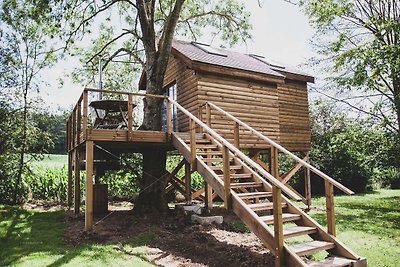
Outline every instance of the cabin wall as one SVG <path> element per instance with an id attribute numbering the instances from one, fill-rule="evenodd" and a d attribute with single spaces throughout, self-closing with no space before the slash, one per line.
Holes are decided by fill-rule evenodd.
<path id="1" fill-rule="evenodd" d="M 271 84 L 247 81 L 242 79 L 238 79 L 207 74 L 200 74 L 198 78 L 198 94 L 199 104 L 209 101 L 220 107 L 256 129 L 262 132 L 274 140 L 279 142 L 279 106 L 278 91 L 275 84 Z M 212 128 L 233 143 L 233 122 L 215 111 L 212 111 Z M 258 140 L 258 138 L 249 132 L 241 128 L 240 143 L 240 148 L 266 148 L 270 146 L 264 141 Z M 206 115 L 204 108 L 201 113 L 204 119 Z"/>
<path id="2" fill-rule="evenodd" d="M 292 151 L 309 151 L 311 146 L 311 135 L 308 102 L 307 83 L 298 81 L 286 80 L 284 84 L 278 85 L 279 105 L 279 116 L 280 138 L 280 143 L 286 148 Z"/>
<path id="3" fill-rule="evenodd" d="M 198 105 L 197 82 L 197 78 L 193 71 L 185 66 L 182 62 L 178 60 L 171 54 L 170 57 L 167 68 L 164 80 L 164 86 L 168 86 L 175 82 L 177 86 L 177 102 L 190 112 L 197 116 L 198 112 Z M 178 118 L 178 131 L 183 131 L 181 132 L 189 131 L 188 124 L 188 117 L 183 114 L 178 110 L 177 116 Z"/>

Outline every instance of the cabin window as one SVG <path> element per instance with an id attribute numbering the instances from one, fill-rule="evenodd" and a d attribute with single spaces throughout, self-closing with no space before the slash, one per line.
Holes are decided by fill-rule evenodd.
<path id="1" fill-rule="evenodd" d="M 169 96 L 172 100 L 177 101 L 177 87 L 176 83 L 174 83 L 167 87 L 166 87 L 164 95 L 165 95 Z M 173 105 L 171 105 L 172 123 L 172 125 L 173 131 L 177 131 L 177 107 Z M 164 101 L 162 111 L 162 130 L 165 131 L 166 131 L 166 104 Z"/>

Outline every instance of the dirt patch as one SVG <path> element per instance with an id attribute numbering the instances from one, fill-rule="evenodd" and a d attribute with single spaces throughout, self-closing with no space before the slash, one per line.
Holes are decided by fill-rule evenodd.
<path id="1" fill-rule="evenodd" d="M 28 202 L 23 204 L 22 207 L 23 209 L 30 210 L 53 211 L 65 209 L 68 207 L 64 204 L 66 203 L 51 201 L 36 200 L 32 200 Z"/>
<path id="2" fill-rule="evenodd" d="M 94 219 L 95 224 L 93 234 L 84 234 L 84 219 L 82 215 L 77 216 L 67 211 L 66 222 L 65 242 L 74 246 L 83 243 L 116 243 L 116 248 L 128 254 L 133 253 L 132 247 L 139 247 L 145 254 L 147 259 L 158 266 L 229 266 L 274 266 L 273 258 L 269 252 L 261 243 L 255 235 L 251 233 L 236 232 L 231 230 L 230 221 L 234 221 L 238 218 L 232 213 L 218 208 L 212 211 L 213 215 L 224 215 L 228 222 L 218 226 L 214 225 L 203 226 L 191 223 L 188 218 L 177 214 L 173 211 L 164 215 L 153 215 L 141 216 L 137 215 L 131 210 L 115 210 L 108 214 L 106 218 L 97 215 Z M 124 244 L 134 244 L 128 250 Z"/>

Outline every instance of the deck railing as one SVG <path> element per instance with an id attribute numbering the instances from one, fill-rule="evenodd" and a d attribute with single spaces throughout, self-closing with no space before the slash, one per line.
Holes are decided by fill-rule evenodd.
<path id="1" fill-rule="evenodd" d="M 85 140 L 87 140 L 87 130 L 94 127 L 89 119 L 90 115 L 89 111 L 90 107 L 89 99 L 90 93 L 94 93 L 111 94 L 127 100 L 127 124 L 125 130 L 132 131 L 134 130 L 133 102 L 134 97 L 147 97 L 159 99 L 166 99 L 166 96 L 131 92 L 120 91 L 102 90 L 94 88 L 85 88 L 79 98 L 70 115 L 67 120 L 67 147 L 68 151 L 72 150 Z M 167 101 L 166 114 L 167 119 L 166 122 L 166 130 L 168 133 L 172 133 L 172 116 L 170 106 Z"/>
<path id="2" fill-rule="evenodd" d="M 349 195 L 354 194 L 354 192 L 324 173 L 286 149 L 271 139 L 255 129 L 211 102 L 208 102 L 203 105 L 206 109 L 207 118 L 206 119 L 211 126 L 211 109 L 215 110 L 224 115 L 233 122 L 232 126 L 234 130 L 234 142 L 239 148 L 240 140 L 240 134 L 239 136 L 240 127 L 244 128 L 259 138 L 267 142 L 271 145 L 272 150 L 276 150 L 282 152 L 289 157 L 297 162 L 302 166 L 306 168 L 307 171 L 312 171 L 324 180 L 325 184 L 326 210 L 327 216 L 327 220 L 328 234 L 336 235 L 335 225 L 334 202 L 334 186 Z M 279 177 L 279 173 L 273 173 L 273 177 Z M 272 168 L 276 170 L 278 168 Z"/>

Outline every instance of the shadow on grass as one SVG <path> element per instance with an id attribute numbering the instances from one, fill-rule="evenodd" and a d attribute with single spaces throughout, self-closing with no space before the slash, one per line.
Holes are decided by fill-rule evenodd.
<path id="1" fill-rule="evenodd" d="M 396 196 L 383 198 L 373 199 L 369 201 L 352 201 L 340 202 L 335 209 L 337 225 L 344 230 L 353 230 L 372 233 L 381 236 L 389 237 L 386 235 L 394 230 L 400 230 L 400 197 Z M 324 212 L 312 215 L 317 221 L 326 226 L 326 216 Z"/>

